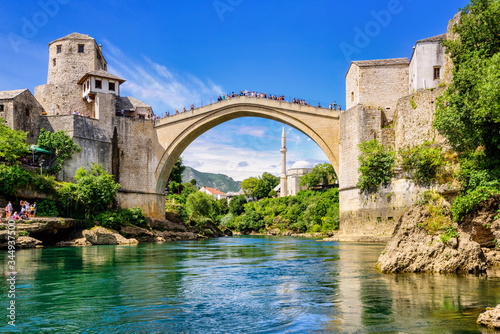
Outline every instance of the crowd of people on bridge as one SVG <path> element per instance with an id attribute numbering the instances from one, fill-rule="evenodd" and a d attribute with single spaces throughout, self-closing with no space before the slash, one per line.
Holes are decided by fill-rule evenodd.
<path id="1" fill-rule="evenodd" d="M 259 98 L 268 99 L 278 101 L 283 101 L 288 102 L 294 104 L 299 104 L 309 106 L 310 104 L 303 99 L 295 98 L 289 100 L 291 101 L 285 101 L 285 95 L 276 95 L 264 93 L 253 91 L 249 91 L 245 90 L 238 93 L 232 92 L 229 94 L 223 94 L 217 97 L 217 102 L 218 102 L 241 96 Z M 330 103 L 328 109 L 333 110 L 342 110 L 340 104 L 335 103 Z M 171 116 L 170 112 L 166 112 L 163 117 L 158 116 L 154 116 L 153 120 L 157 120 L 162 118 Z M 186 107 L 183 107 L 182 112 L 175 108 L 175 113 L 176 115 L 187 111 Z M 190 110 L 194 110 L 196 105 L 192 104 L 191 103 Z M 318 103 L 317 108 L 327 108 Z"/>

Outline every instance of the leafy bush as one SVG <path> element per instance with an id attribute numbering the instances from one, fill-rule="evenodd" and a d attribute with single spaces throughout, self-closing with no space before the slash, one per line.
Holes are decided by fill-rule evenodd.
<path id="1" fill-rule="evenodd" d="M 45 199 L 40 201 L 37 204 L 37 213 L 36 211 L 37 216 L 55 217 L 59 215 L 57 208 L 56 202 L 52 200 Z"/>
<path id="2" fill-rule="evenodd" d="M 246 197 L 245 195 L 234 196 L 230 201 L 229 206 L 229 212 L 236 216 L 237 216 L 241 215 L 244 211 L 245 210 L 244 206 L 247 202 Z"/>
<path id="3" fill-rule="evenodd" d="M 212 196 L 209 195 L 202 192 L 197 192 L 189 195 L 186 200 L 186 209 L 189 215 L 194 218 L 205 217 L 210 217 L 210 213 L 211 213 L 214 200 Z"/>
<path id="4" fill-rule="evenodd" d="M 131 209 L 124 209 L 116 211 L 109 211 L 103 212 L 97 215 L 94 220 L 100 226 L 113 229 L 117 229 L 122 226 L 128 225 L 145 226 L 147 225 L 147 220 L 140 208 L 136 207 Z"/>
<path id="5" fill-rule="evenodd" d="M 114 181 L 113 176 L 107 173 L 101 164 L 96 164 L 92 163 L 88 172 L 82 166 L 76 173 L 75 178 L 77 182 L 74 192 L 77 199 L 84 205 L 87 214 L 106 211 L 109 207 L 114 199 L 118 190 L 121 186 Z"/>
<path id="6" fill-rule="evenodd" d="M 402 160 L 402 166 L 405 171 L 412 174 L 413 178 L 417 184 L 423 185 L 427 185 L 432 181 L 436 179 L 438 173 L 443 167 L 445 162 L 441 147 L 433 145 L 431 142 L 426 142 L 421 145 L 410 148 L 401 149 L 399 152 Z"/>
<path id="7" fill-rule="evenodd" d="M 7 195 L 14 195 L 16 190 L 27 185 L 31 183 L 32 179 L 31 174 L 27 171 L 22 169 L 18 166 L 15 165 L 11 166 L 4 165 L 0 165 L 0 194 Z"/>
<path id="8" fill-rule="evenodd" d="M 489 199 L 494 196 L 500 194 L 500 183 L 498 180 L 487 182 L 487 183 L 469 191 L 458 196 L 453 203 L 452 208 L 453 219 L 456 221 L 460 221 L 463 217 L 474 210 L 478 204 Z"/>
<path id="9" fill-rule="evenodd" d="M 359 158 L 360 165 L 359 169 L 360 175 L 357 186 L 362 192 L 373 193 L 377 192 L 381 185 L 385 185 L 389 184 L 393 175 L 393 169 L 395 166 L 395 153 L 385 148 L 375 139 L 370 141 L 362 142 L 359 146 L 362 153 Z"/>
<path id="10" fill-rule="evenodd" d="M 51 171 L 54 175 L 60 172 L 63 168 L 65 161 L 71 158 L 74 153 L 81 151 L 81 148 L 67 135 L 65 131 L 61 130 L 53 133 L 46 130 L 42 128 L 40 131 L 37 144 L 42 148 L 53 152 L 56 158 L 56 164 L 51 167 Z"/>
<path id="11" fill-rule="evenodd" d="M 459 236 L 456 230 L 453 226 L 451 226 L 446 229 L 445 233 L 441 234 L 440 236 L 440 240 L 444 243 L 445 243 L 449 242 L 451 238 L 458 238 Z"/>
<path id="12" fill-rule="evenodd" d="M 189 217 L 184 206 L 182 205 L 177 204 L 173 204 L 173 201 L 167 199 L 166 204 L 166 212 L 172 212 L 176 214 L 178 218 L 185 222 L 187 222 L 189 218 Z"/>

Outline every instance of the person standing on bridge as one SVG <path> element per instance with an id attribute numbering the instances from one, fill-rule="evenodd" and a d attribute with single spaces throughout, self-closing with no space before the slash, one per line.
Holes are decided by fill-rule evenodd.
<path id="1" fill-rule="evenodd" d="M 194 108 L 194 104 L 191 104 L 191 107 L 190 107 L 192 111 Z"/>

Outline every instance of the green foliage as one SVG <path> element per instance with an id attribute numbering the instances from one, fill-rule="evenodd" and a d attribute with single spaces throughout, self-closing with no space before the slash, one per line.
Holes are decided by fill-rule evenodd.
<path id="1" fill-rule="evenodd" d="M 57 208 L 56 202 L 52 200 L 45 199 L 38 202 L 37 203 L 37 211 L 36 215 L 39 216 L 51 217 L 55 217 L 59 215 Z"/>
<path id="2" fill-rule="evenodd" d="M 451 238 L 457 238 L 459 237 L 458 233 L 454 227 L 452 226 L 448 226 L 450 227 L 447 227 L 444 233 L 440 235 L 440 239 L 443 243 L 447 243 L 449 242 Z"/>
<path id="3" fill-rule="evenodd" d="M 442 148 L 434 145 L 430 142 L 426 142 L 421 145 L 410 148 L 400 149 L 399 154 L 402 160 L 402 166 L 405 172 L 411 173 L 416 183 L 420 185 L 427 185 L 431 183 L 431 181 L 435 180 L 439 172 L 443 169 L 445 162 L 443 155 Z"/>
<path id="4" fill-rule="evenodd" d="M 32 177 L 30 173 L 16 165 L 10 166 L 0 164 L 0 194 L 5 195 L 15 195 L 16 190 L 28 185 L 32 181 Z"/>
<path id="5" fill-rule="evenodd" d="M 143 226 L 147 226 L 147 220 L 140 208 L 136 207 L 131 209 L 124 209 L 116 211 L 108 211 L 102 212 L 97 215 L 94 220 L 97 224 L 97 225 L 113 229 L 118 229 L 122 226 L 130 225 Z"/>
<path id="6" fill-rule="evenodd" d="M 489 199 L 494 196 L 500 194 L 500 182 L 497 180 L 491 181 L 481 185 L 476 188 L 469 191 L 457 197 L 453 203 L 452 208 L 453 219 L 456 221 L 460 221 L 464 216 L 474 211 L 478 204 Z"/>
<path id="7" fill-rule="evenodd" d="M 415 109 L 417 108 L 417 105 L 415 101 L 414 102 L 414 98 L 412 95 L 410 102 L 412 108 Z"/>
<path id="8" fill-rule="evenodd" d="M 56 158 L 56 164 L 51 167 L 51 172 L 55 174 L 59 173 L 63 168 L 65 161 L 71 158 L 74 153 L 81 151 L 81 148 L 67 135 L 65 131 L 61 130 L 53 133 L 46 130 L 42 128 L 39 135 L 37 145 L 42 148 L 53 152 Z"/>
<path id="9" fill-rule="evenodd" d="M 241 187 L 248 196 L 259 199 L 269 197 L 273 189 L 279 184 L 280 180 L 279 178 L 269 173 L 264 172 L 262 176 L 258 177 L 251 177 L 246 179 L 242 181 Z"/>
<path id="10" fill-rule="evenodd" d="M 74 192 L 75 197 L 84 205 L 87 214 L 106 211 L 109 207 L 114 199 L 118 190 L 121 186 L 114 181 L 113 176 L 107 173 L 104 169 L 101 164 L 95 164 L 93 162 L 87 172 L 82 166 L 76 173 L 75 178 L 77 182 Z"/>
<path id="11" fill-rule="evenodd" d="M 165 207 L 166 212 L 172 212 L 176 214 L 178 218 L 180 218 L 182 221 L 187 222 L 189 218 L 189 217 L 184 206 L 184 205 L 177 204 L 173 204 L 173 201 L 171 199 L 167 199 L 166 204 L 166 209 Z"/>
<path id="12" fill-rule="evenodd" d="M 0 118 L 0 158 L 7 160 L 14 163 L 20 158 L 28 154 L 28 146 L 26 142 L 27 132 L 12 130 L 5 124 L 5 120 L 2 118 Z"/>
<path id="13" fill-rule="evenodd" d="M 485 148 L 487 156 L 494 156 L 499 154 L 500 150 L 500 90 L 500 41 L 498 37 L 500 33 L 500 5 L 498 0 L 472 0 L 470 4 L 464 8 L 459 23 L 454 28 L 454 32 L 458 34 L 460 38 L 445 41 L 446 50 L 453 62 L 453 81 L 438 102 L 436 111 L 435 126 L 446 137 L 453 148 L 460 154 L 474 152 L 479 145 Z"/>
<path id="14" fill-rule="evenodd" d="M 359 158 L 360 165 L 359 169 L 360 175 L 357 186 L 363 192 L 370 193 L 374 193 L 378 191 L 381 185 L 385 185 L 389 184 L 393 175 L 393 169 L 395 166 L 395 153 L 385 148 L 376 140 L 369 141 L 365 141 L 358 145 L 362 153 Z"/>
<path id="15" fill-rule="evenodd" d="M 168 181 L 170 182 L 174 181 L 178 184 L 181 184 L 182 182 L 182 174 L 186 168 L 183 164 L 182 159 L 183 158 L 179 157 L 174 166 L 171 172 Z"/>
<path id="16" fill-rule="evenodd" d="M 321 185 L 324 186 L 333 184 L 337 181 L 337 176 L 334 170 L 332 165 L 329 163 L 325 163 L 321 164 L 317 164 L 311 172 L 301 177 L 300 186 L 304 186 L 310 188 L 317 187 Z"/>
<path id="17" fill-rule="evenodd" d="M 189 195 L 186 200 L 186 209 L 189 215 L 194 218 L 209 217 L 212 210 L 213 201 L 213 197 L 207 194 L 198 191 Z"/>
<path id="18" fill-rule="evenodd" d="M 244 206 L 247 202 L 246 197 L 245 195 L 241 195 L 231 198 L 229 205 L 229 212 L 234 215 L 237 216 L 241 215 L 244 211 Z"/>

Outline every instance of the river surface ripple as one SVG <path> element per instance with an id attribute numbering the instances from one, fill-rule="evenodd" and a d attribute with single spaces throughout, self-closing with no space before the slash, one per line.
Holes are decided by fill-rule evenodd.
<path id="1" fill-rule="evenodd" d="M 322 242 L 304 238 L 255 236 L 239 236 L 228 238 L 130 246 L 102 246 L 17 250 L 16 257 L 18 275 L 16 297 L 16 328 L 6 326 L 8 300 L 6 278 L 0 286 L 2 318 L 0 332 L 118 333 L 410 333 L 486 333 L 475 321 L 479 313 L 500 303 L 500 279 L 483 276 L 405 275 L 382 275 L 373 268 L 384 245 L 329 242 Z M 0 252 L 0 263 L 7 273 L 8 252 Z"/>

